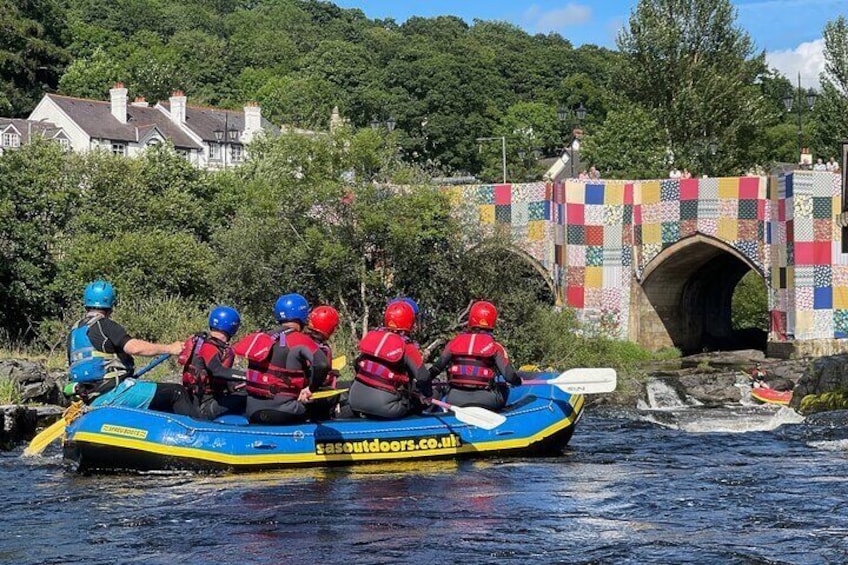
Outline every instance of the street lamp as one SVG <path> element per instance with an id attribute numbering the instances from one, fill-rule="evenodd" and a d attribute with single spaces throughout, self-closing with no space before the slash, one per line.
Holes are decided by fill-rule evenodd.
<path id="1" fill-rule="evenodd" d="M 388 132 L 393 132 L 397 124 L 396 120 L 391 116 L 386 120 L 382 123 L 374 114 L 370 123 L 370 127 L 374 130 L 378 130 L 380 127 L 385 126 Z"/>
<path id="2" fill-rule="evenodd" d="M 579 137 L 583 134 L 579 127 L 583 120 L 587 117 L 588 111 L 581 101 L 576 109 L 570 110 L 564 106 L 557 107 L 557 115 L 559 120 L 564 123 L 567 122 L 572 112 L 576 118 L 576 127 L 572 129 L 572 136 L 568 147 L 570 166 L 570 177 L 574 179 L 574 159 L 575 151 L 579 151 L 580 145 Z"/>
<path id="3" fill-rule="evenodd" d="M 799 98 L 797 106 L 798 124 L 798 135 L 799 157 L 799 162 L 802 160 L 803 151 L 802 109 L 803 102 L 806 102 L 808 110 L 812 110 L 815 104 L 817 96 L 813 91 L 808 91 L 803 100 L 801 98 L 802 94 L 800 72 L 798 74 L 798 88 L 797 92 Z M 795 93 L 790 92 L 782 99 L 787 113 L 791 112 L 795 101 Z"/>

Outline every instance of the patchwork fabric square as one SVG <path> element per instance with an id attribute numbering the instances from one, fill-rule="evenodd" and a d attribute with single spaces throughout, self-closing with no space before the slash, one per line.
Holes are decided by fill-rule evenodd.
<path id="1" fill-rule="evenodd" d="M 506 223 L 511 223 L 511 206 L 507 205 L 495 205 L 495 218 L 497 223 L 505 224 Z"/>
<path id="2" fill-rule="evenodd" d="M 848 287 L 833 286 L 833 308 L 838 309 L 848 309 Z"/>
<path id="3" fill-rule="evenodd" d="M 679 179 L 680 200 L 684 201 L 695 200 L 699 199 L 699 186 L 698 179 Z"/>
<path id="4" fill-rule="evenodd" d="M 512 202 L 512 186 L 508 184 L 501 184 L 494 187 L 494 197 L 496 205 L 510 205 Z"/>
<path id="5" fill-rule="evenodd" d="M 688 182 L 694 182 L 698 183 L 699 189 L 699 198 L 702 200 L 717 200 L 719 197 L 719 179 L 714 177 L 710 178 L 704 179 L 692 179 Z"/>
<path id="6" fill-rule="evenodd" d="M 829 286 L 825 288 L 814 288 L 814 308 L 818 310 L 823 309 L 833 309 L 832 290 Z"/>
<path id="7" fill-rule="evenodd" d="M 622 208 L 622 223 L 629 224 L 634 223 L 633 218 L 633 210 L 634 208 L 632 204 L 625 204 Z"/>
<path id="8" fill-rule="evenodd" d="M 786 226 L 786 242 L 789 243 L 796 241 L 795 232 L 795 220 L 787 220 L 785 224 Z"/>
<path id="9" fill-rule="evenodd" d="M 758 243 L 754 241 L 737 241 L 734 245 L 741 253 L 752 261 L 756 265 L 760 265 L 761 261 L 759 251 Z"/>
<path id="10" fill-rule="evenodd" d="M 586 184 L 586 197 L 585 204 L 590 205 L 588 204 L 604 205 L 604 185 L 600 184 Z"/>
<path id="11" fill-rule="evenodd" d="M 604 205 L 603 210 L 603 224 L 608 226 L 613 225 L 619 225 L 623 224 L 624 214 L 623 206 Z"/>
<path id="12" fill-rule="evenodd" d="M 621 247 L 613 248 L 607 247 L 603 247 L 603 263 L 604 267 L 615 266 L 619 266 L 621 263 L 621 257 L 622 249 Z"/>
<path id="13" fill-rule="evenodd" d="M 810 310 L 814 309 L 814 289 L 810 287 L 795 288 L 795 305 L 798 310 Z"/>
<path id="14" fill-rule="evenodd" d="M 604 195 L 604 204 L 608 206 L 621 206 L 624 202 L 624 197 L 625 183 L 611 181 L 606 184 Z"/>
<path id="15" fill-rule="evenodd" d="M 718 179 L 718 198 L 723 199 L 739 199 L 739 180 L 734 177 L 723 177 Z"/>
<path id="16" fill-rule="evenodd" d="M 832 280 L 833 286 L 837 286 L 848 287 L 848 265 L 834 265 L 831 267 L 832 271 Z"/>
<path id="17" fill-rule="evenodd" d="M 685 220 L 680 222 L 680 236 L 681 238 L 689 236 L 694 234 L 697 230 L 697 220 L 693 219 Z"/>
<path id="18" fill-rule="evenodd" d="M 576 267 L 568 266 L 566 270 L 566 280 L 568 286 L 578 286 L 582 287 L 584 283 L 585 277 L 585 267 Z"/>
<path id="19" fill-rule="evenodd" d="M 477 188 L 476 199 L 477 204 L 495 204 L 494 197 L 494 187 L 490 185 L 482 185 Z"/>
<path id="20" fill-rule="evenodd" d="M 607 225 L 603 226 L 603 245 L 607 248 L 618 248 L 622 246 L 624 227 L 620 224 L 615 225 Z"/>
<path id="21" fill-rule="evenodd" d="M 819 219 L 831 219 L 833 215 L 833 206 L 832 208 L 833 200 L 829 195 L 828 197 L 813 197 L 813 217 Z"/>
<path id="22" fill-rule="evenodd" d="M 758 215 L 758 200 L 738 200 L 738 217 L 741 219 L 757 219 Z"/>
<path id="23" fill-rule="evenodd" d="M 679 229 L 680 227 L 678 222 L 663 222 L 661 230 L 662 243 L 674 243 L 678 241 L 680 237 L 680 233 Z"/>
<path id="24" fill-rule="evenodd" d="M 634 200 L 635 187 L 633 183 L 626 183 L 624 186 L 624 205 L 632 205 L 635 203 Z"/>
<path id="25" fill-rule="evenodd" d="M 587 267 L 591 266 L 595 266 L 599 267 L 603 265 L 603 247 L 599 246 L 587 246 L 586 261 Z"/>
<path id="26" fill-rule="evenodd" d="M 555 265 L 562 267 L 565 263 L 565 247 L 560 244 L 555 244 L 554 249 L 554 255 Z"/>
<path id="27" fill-rule="evenodd" d="M 829 287 L 833 285 L 832 267 L 829 265 L 817 265 L 813 267 L 814 277 L 814 287 Z"/>
<path id="28" fill-rule="evenodd" d="M 817 309 L 814 313 L 814 330 L 819 338 L 830 338 L 834 332 L 833 313 L 832 309 Z"/>
<path id="29" fill-rule="evenodd" d="M 586 245 L 593 246 L 604 246 L 604 235 L 603 226 L 599 225 L 587 225 L 585 231 Z"/>
<path id="30" fill-rule="evenodd" d="M 640 184 L 641 188 L 641 204 L 652 204 L 660 201 L 661 193 L 659 181 L 645 181 Z"/>
<path id="31" fill-rule="evenodd" d="M 795 253 L 795 242 L 790 241 L 785 244 L 786 254 L 786 262 L 785 262 L 787 266 L 794 265 L 798 264 L 796 260 Z"/>
<path id="32" fill-rule="evenodd" d="M 698 230 L 706 235 L 717 236 L 718 230 L 718 220 L 714 218 L 698 218 Z"/>
<path id="33" fill-rule="evenodd" d="M 714 219 L 718 217 L 719 213 L 719 201 L 714 199 L 708 200 L 703 199 L 698 201 L 698 215 L 699 219 Z"/>
<path id="34" fill-rule="evenodd" d="M 756 199 L 760 198 L 760 177 L 743 177 L 739 179 L 739 199 Z"/>
<path id="35" fill-rule="evenodd" d="M 740 220 L 738 230 L 738 239 L 743 240 L 758 240 L 758 221 L 754 219 L 749 220 Z"/>
<path id="36" fill-rule="evenodd" d="M 616 311 L 620 310 L 622 293 L 620 288 L 612 288 L 606 287 L 602 289 L 602 307 Z"/>
<path id="37" fill-rule="evenodd" d="M 591 205 L 587 204 L 584 209 L 585 219 L 585 223 L 588 225 L 602 225 L 604 221 L 604 210 L 605 206 L 601 205 Z"/>
<path id="38" fill-rule="evenodd" d="M 673 201 L 665 201 L 660 203 L 660 221 L 665 222 L 679 221 L 680 217 L 680 203 L 677 199 Z"/>
<path id="39" fill-rule="evenodd" d="M 794 198 L 794 213 L 793 218 L 813 218 L 813 205 L 812 198 L 809 194 L 797 193 Z"/>
<path id="40" fill-rule="evenodd" d="M 642 225 L 635 225 L 633 229 L 634 237 L 634 241 L 631 243 L 637 245 L 641 245 L 644 243 L 642 229 Z M 626 240 L 626 234 L 625 237 Z"/>
<path id="41" fill-rule="evenodd" d="M 642 236 L 643 244 L 658 244 L 662 241 L 661 224 L 655 223 L 645 224 L 642 227 Z"/>
<path id="42" fill-rule="evenodd" d="M 722 217 L 718 219 L 718 237 L 723 240 L 729 242 L 736 240 L 738 231 L 738 221 L 734 219 Z"/>
<path id="43" fill-rule="evenodd" d="M 568 245 L 566 249 L 567 266 L 572 267 L 586 267 L 586 247 L 583 245 Z"/>
<path id="44" fill-rule="evenodd" d="M 794 197 L 794 174 L 789 174 L 784 176 L 783 191 L 782 198 L 786 199 Z"/>
<path id="45" fill-rule="evenodd" d="M 568 286 L 566 292 L 566 296 L 567 304 L 573 308 L 582 309 L 584 306 L 584 288 L 581 286 Z"/>
<path id="46" fill-rule="evenodd" d="M 548 222 L 544 221 L 533 221 L 528 223 L 528 232 L 527 236 L 529 240 L 534 241 L 544 241 L 546 237 L 546 231 L 548 226 Z"/>
<path id="47" fill-rule="evenodd" d="M 634 241 L 634 234 L 635 228 L 631 225 L 623 225 L 622 228 L 622 245 L 627 246 L 633 245 Z"/>
<path id="48" fill-rule="evenodd" d="M 479 210 L 480 222 L 483 224 L 493 224 L 495 221 L 495 206 L 492 204 L 484 204 L 479 206 Z"/>
<path id="49" fill-rule="evenodd" d="M 553 228 L 554 239 L 554 243 L 558 245 L 562 245 L 566 243 L 565 230 L 564 226 L 558 225 L 554 225 Z"/>
<path id="50" fill-rule="evenodd" d="M 642 246 L 642 265 L 647 265 L 662 249 L 661 243 L 650 243 Z"/>
<path id="51" fill-rule="evenodd" d="M 511 205 L 511 220 L 514 225 L 526 225 L 529 219 L 528 208 L 527 202 L 516 202 Z"/>
<path id="52" fill-rule="evenodd" d="M 589 288 L 601 288 L 603 285 L 603 268 L 596 266 L 587 266 L 585 272 L 585 280 L 584 287 Z"/>
<path id="53" fill-rule="evenodd" d="M 632 266 L 633 262 L 632 251 L 632 247 L 627 246 L 622 249 L 621 258 L 621 263 L 623 267 L 628 267 Z"/>
<path id="54" fill-rule="evenodd" d="M 646 225 L 651 224 L 655 224 L 661 222 L 661 207 L 657 204 L 649 204 L 641 206 L 642 223 Z"/>
<path id="55" fill-rule="evenodd" d="M 814 241 L 831 241 L 833 234 L 832 223 L 830 219 L 813 219 L 813 237 Z"/>
<path id="56" fill-rule="evenodd" d="M 719 208 L 719 212 L 718 214 L 720 218 L 724 218 L 733 219 L 739 218 L 738 210 L 739 206 L 738 204 L 739 200 L 733 200 L 725 199 L 718 201 Z"/>
<path id="57" fill-rule="evenodd" d="M 599 309 L 603 306 L 602 301 L 602 288 L 587 287 L 584 290 L 584 308 L 590 309 Z"/>
<path id="58" fill-rule="evenodd" d="M 826 172 L 814 172 L 813 174 L 811 191 L 814 196 L 825 196 L 830 197 L 833 178 L 832 173 Z"/>
<path id="59" fill-rule="evenodd" d="M 566 236 L 568 245 L 585 245 L 585 226 L 581 225 L 573 225 L 569 224 L 567 228 Z"/>
<path id="60" fill-rule="evenodd" d="M 848 309 L 835 309 L 833 312 L 834 336 L 838 338 L 843 338 L 848 337 Z"/>
<path id="61" fill-rule="evenodd" d="M 584 204 L 585 200 L 585 185 L 581 182 L 570 180 L 566 184 L 566 202 L 569 204 Z"/>
<path id="62" fill-rule="evenodd" d="M 680 200 L 680 185 L 678 180 L 669 179 L 661 181 L 660 189 L 660 199 L 663 201 L 676 201 Z"/>
<path id="63" fill-rule="evenodd" d="M 568 203 L 566 206 L 567 222 L 569 226 L 574 225 L 578 225 L 582 226 L 585 222 L 584 215 L 584 204 L 576 204 Z"/>
<path id="64" fill-rule="evenodd" d="M 680 202 L 680 218 L 683 220 L 693 220 L 698 218 L 698 212 L 699 204 L 697 200 L 685 200 Z"/>
<path id="65" fill-rule="evenodd" d="M 814 287 L 814 271 L 812 266 L 796 266 L 794 272 L 795 276 L 794 285 L 796 288 L 803 287 Z"/>
<path id="66" fill-rule="evenodd" d="M 550 219 L 550 202 L 546 201 L 534 201 L 528 203 L 527 208 L 529 221 L 543 220 Z"/>

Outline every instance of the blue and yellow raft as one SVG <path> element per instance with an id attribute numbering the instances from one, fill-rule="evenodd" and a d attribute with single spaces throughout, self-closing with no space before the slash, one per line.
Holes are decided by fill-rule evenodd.
<path id="1" fill-rule="evenodd" d="M 584 396 L 565 393 L 550 384 L 515 387 L 510 392 L 510 403 L 502 413 L 508 419 L 501 426 L 488 431 L 459 422 L 450 412 L 410 417 L 399 421 L 343 420 L 283 426 L 247 425 L 243 418 L 225 418 L 226 422 L 204 422 L 177 415 L 125 407 L 109 406 L 94 408 L 68 426 L 64 445 L 65 457 L 77 461 L 80 472 L 171 470 L 198 470 L 249 471 L 300 466 L 322 466 L 422 458 L 450 458 L 507 454 L 518 455 L 554 454 L 560 452 L 570 440 L 584 405 Z"/>

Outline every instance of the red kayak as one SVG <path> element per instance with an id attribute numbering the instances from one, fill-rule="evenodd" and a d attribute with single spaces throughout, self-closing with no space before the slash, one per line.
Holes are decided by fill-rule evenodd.
<path id="1" fill-rule="evenodd" d="M 755 399 L 765 403 L 788 405 L 792 399 L 793 391 L 778 391 L 770 388 L 762 387 L 754 387 L 751 392 L 751 396 Z"/>

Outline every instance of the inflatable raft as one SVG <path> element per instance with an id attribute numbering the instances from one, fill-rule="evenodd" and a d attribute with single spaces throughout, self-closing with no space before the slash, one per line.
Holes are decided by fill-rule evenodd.
<path id="1" fill-rule="evenodd" d="M 342 465 L 378 461 L 481 456 L 499 454 L 526 455 L 559 453 L 569 441 L 583 409 L 584 397 L 578 394 L 568 394 L 550 384 L 515 387 L 510 392 L 510 403 L 502 413 L 507 421 L 493 430 L 486 430 L 463 423 L 450 413 L 429 414 L 392 422 L 357 419 L 284 426 L 249 425 L 243 417 L 225 417 L 222 421 L 204 422 L 177 415 L 117 406 L 105 406 L 92 409 L 68 426 L 64 446 L 65 457 L 76 461 L 80 472 L 170 470 L 202 470 L 249 471 L 300 466 Z"/>

